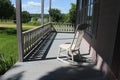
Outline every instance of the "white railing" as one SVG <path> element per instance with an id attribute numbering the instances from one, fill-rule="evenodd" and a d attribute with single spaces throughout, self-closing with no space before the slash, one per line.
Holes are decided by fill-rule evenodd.
<path id="1" fill-rule="evenodd" d="M 29 54 L 32 50 L 35 50 L 33 49 L 37 46 L 35 45 L 39 45 L 37 44 L 43 41 L 42 40 L 52 31 L 52 28 L 51 23 L 47 23 L 49 24 L 46 24 L 42 26 L 36 28 L 23 32 L 23 49 L 24 49 L 23 53 L 24 51 L 23 55 L 25 56 Z"/>
<path id="2" fill-rule="evenodd" d="M 74 29 L 75 25 L 70 23 L 57 23 L 53 22 L 52 24 L 55 31 L 58 32 L 74 32 Z"/>
<path id="3" fill-rule="evenodd" d="M 23 35 L 23 49 L 24 49 L 23 53 L 24 59 L 30 55 L 40 44 L 41 43 L 43 42 L 45 38 L 47 38 L 48 35 L 49 37 L 50 32 L 54 31 L 57 32 L 74 32 L 74 25 L 70 23 L 50 23 L 46 24 L 42 26 L 29 30 L 22 33 Z"/>

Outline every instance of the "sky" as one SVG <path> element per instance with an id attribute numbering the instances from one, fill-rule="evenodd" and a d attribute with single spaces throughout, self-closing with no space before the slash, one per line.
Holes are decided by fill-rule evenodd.
<path id="1" fill-rule="evenodd" d="M 28 11 L 30 13 L 41 13 L 41 0 L 22 0 L 22 11 Z M 60 10 L 62 14 L 63 13 L 68 13 L 71 5 L 71 3 L 76 3 L 76 0 L 52 0 L 52 8 L 56 8 Z M 49 0 L 44 0 L 44 11 L 47 15 L 49 8 Z M 10 0 L 14 6 L 16 5 L 15 2 L 15 0 Z"/>

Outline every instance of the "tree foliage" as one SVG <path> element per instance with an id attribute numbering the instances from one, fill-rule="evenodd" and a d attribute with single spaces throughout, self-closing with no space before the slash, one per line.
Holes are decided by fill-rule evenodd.
<path id="1" fill-rule="evenodd" d="M 22 13 L 22 22 L 25 23 L 29 22 L 31 19 L 31 17 L 29 13 L 30 12 L 24 11 Z"/>
<path id="2" fill-rule="evenodd" d="M 51 20 L 54 22 L 67 22 L 75 24 L 76 22 L 76 4 L 72 3 L 71 2 L 71 7 L 68 14 L 61 14 L 60 10 L 58 9 L 51 9 L 51 11 L 49 11 L 50 17 L 51 15 Z"/>
<path id="3" fill-rule="evenodd" d="M 62 14 L 62 22 L 67 23 L 69 22 L 69 14 Z"/>
<path id="4" fill-rule="evenodd" d="M 71 9 L 69 11 L 69 22 L 71 23 L 75 23 L 76 21 L 76 4 L 72 3 L 71 4 Z"/>
<path id="5" fill-rule="evenodd" d="M 32 19 L 32 21 L 36 21 L 40 18 L 40 14 L 30 14 L 30 15 Z"/>
<path id="6" fill-rule="evenodd" d="M 60 10 L 58 9 L 51 9 L 49 12 L 49 13 L 51 17 L 52 22 L 60 22 L 62 19 L 62 15 Z"/>
<path id="7" fill-rule="evenodd" d="M 30 14 L 31 17 L 33 21 L 37 21 L 41 16 L 41 14 Z M 49 19 L 49 14 L 44 14 L 44 18 L 47 19 Z"/>
<path id="8" fill-rule="evenodd" d="M 0 0 L 0 19 L 8 19 L 12 17 L 14 14 L 15 16 L 15 9 L 13 5 L 11 4 L 10 0 Z"/>

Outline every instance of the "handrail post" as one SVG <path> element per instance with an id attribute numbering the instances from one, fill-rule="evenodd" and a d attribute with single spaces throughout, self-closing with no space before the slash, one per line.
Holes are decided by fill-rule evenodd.
<path id="1" fill-rule="evenodd" d="M 43 26 L 44 24 L 44 0 L 40 0 L 42 1 L 41 4 L 41 20 Z"/>
<path id="2" fill-rule="evenodd" d="M 18 49 L 19 61 L 22 62 L 23 62 L 23 41 L 22 28 L 22 24 L 21 11 L 21 0 L 16 0 L 16 13 L 17 27 L 17 33 L 18 45 Z"/>
<path id="3" fill-rule="evenodd" d="M 49 11 L 50 11 L 51 11 L 51 8 L 52 0 L 49 0 Z M 49 24 L 51 21 L 51 16 L 50 12 L 49 13 Z"/>

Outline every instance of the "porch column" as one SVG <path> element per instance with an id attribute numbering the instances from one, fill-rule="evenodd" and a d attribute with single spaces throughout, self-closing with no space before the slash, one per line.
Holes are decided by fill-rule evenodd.
<path id="1" fill-rule="evenodd" d="M 49 11 L 51 10 L 51 6 L 52 0 L 49 0 Z M 51 21 L 51 17 L 49 12 L 49 21 L 50 23 Z"/>
<path id="2" fill-rule="evenodd" d="M 22 28 L 22 24 L 21 11 L 21 0 L 16 0 L 16 14 L 17 28 L 17 33 L 18 45 L 18 49 L 19 61 L 22 62 L 23 62 L 23 41 Z"/>
<path id="3" fill-rule="evenodd" d="M 44 0 L 41 0 L 41 20 L 43 26 L 44 24 Z"/>

